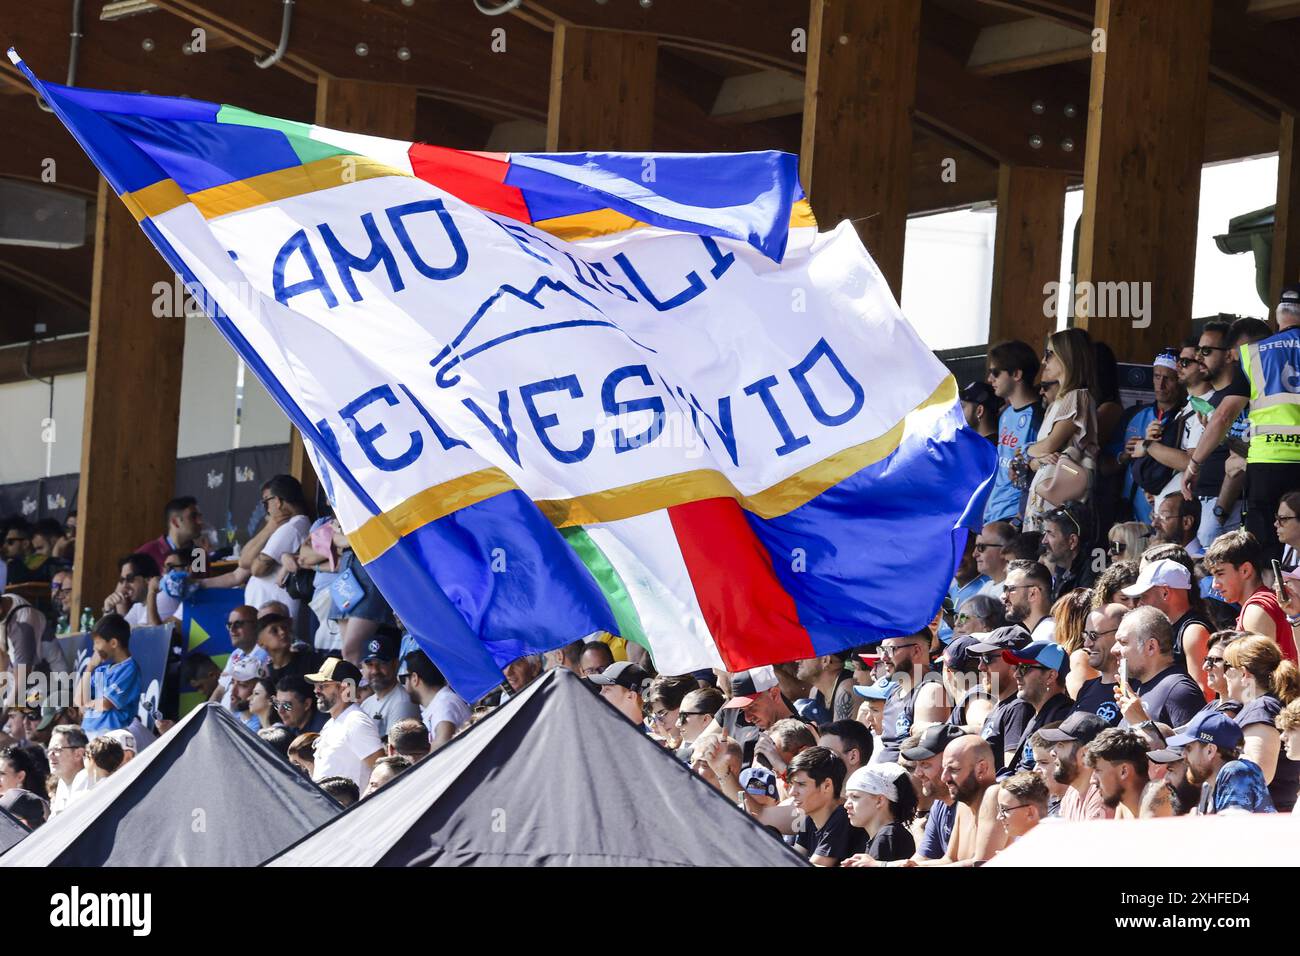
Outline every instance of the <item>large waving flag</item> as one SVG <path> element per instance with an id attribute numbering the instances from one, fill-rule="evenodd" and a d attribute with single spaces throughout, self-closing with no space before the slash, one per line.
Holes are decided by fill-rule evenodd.
<path id="1" fill-rule="evenodd" d="M 647 646 L 662 673 L 741 668 L 804 658 L 919 629 L 935 615 L 970 527 L 977 527 L 995 461 L 991 445 L 964 425 L 953 379 L 911 329 L 850 225 L 818 235 L 788 153 L 682 155 L 474 153 L 340 132 L 199 101 L 76 89 L 40 82 L 10 53 L 87 152 L 170 265 L 190 284 L 219 328 L 302 432 L 350 542 L 391 604 L 463 696 L 474 699 L 499 683 L 506 662 L 604 630 Z"/>

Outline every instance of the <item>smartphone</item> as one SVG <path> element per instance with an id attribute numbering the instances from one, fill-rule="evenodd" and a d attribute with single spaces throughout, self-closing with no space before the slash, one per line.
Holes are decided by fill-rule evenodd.
<path id="1" fill-rule="evenodd" d="M 1274 578 L 1274 591 L 1277 598 L 1280 603 L 1284 603 L 1287 599 L 1282 571 L 1279 561 L 1275 559 L 1271 561 Z"/>
<path id="2" fill-rule="evenodd" d="M 1188 403 L 1194 411 L 1207 416 L 1211 416 L 1215 411 L 1215 407 L 1209 402 L 1197 396 L 1189 396 Z"/>
<path id="3" fill-rule="evenodd" d="M 1121 688 L 1126 694 L 1130 692 L 1128 681 L 1128 666 L 1126 658 L 1121 657 L 1119 662 L 1118 679 Z"/>

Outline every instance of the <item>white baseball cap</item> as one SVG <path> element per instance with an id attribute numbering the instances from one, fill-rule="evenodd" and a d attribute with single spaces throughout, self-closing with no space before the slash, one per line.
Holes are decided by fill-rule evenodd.
<path id="1" fill-rule="evenodd" d="M 117 742 L 125 751 L 129 751 L 133 753 L 137 753 L 137 745 L 135 737 L 131 732 L 125 729 L 116 729 L 105 732 L 103 736 Z"/>
<path id="2" fill-rule="evenodd" d="M 1145 564 L 1141 567 L 1137 581 L 1131 586 L 1121 589 L 1121 593 L 1130 598 L 1139 597 L 1155 586 L 1160 586 L 1183 590 L 1191 590 L 1191 577 L 1186 567 L 1171 559 L 1165 558 Z"/>

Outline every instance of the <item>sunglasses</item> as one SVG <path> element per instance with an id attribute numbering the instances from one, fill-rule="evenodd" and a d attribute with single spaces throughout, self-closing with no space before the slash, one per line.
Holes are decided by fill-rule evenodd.
<path id="1" fill-rule="evenodd" d="M 271 706 L 280 713 L 287 713 L 291 711 L 295 705 L 293 703 L 281 702 L 276 702 Z"/>
<path id="2" fill-rule="evenodd" d="M 990 367 L 988 370 L 988 377 L 995 378 L 1007 372 L 1007 369 L 994 367 Z"/>
<path id="3" fill-rule="evenodd" d="M 1207 671 L 1217 666 L 1221 666 L 1224 664 L 1225 658 L 1221 657 L 1213 657 L 1207 656 L 1202 665 L 1202 669 Z"/>
<path id="4" fill-rule="evenodd" d="M 689 717 L 704 716 L 713 716 L 705 712 L 691 712 L 679 711 L 679 712 L 676 722 L 679 725 L 684 725 Z"/>
<path id="5" fill-rule="evenodd" d="M 241 619 L 226 622 L 227 629 L 232 631 L 250 624 L 254 622 Z"/>
<path id="6" fill-rule="evenodd" d="M 1016 665 L 1015 669 L 1017 673 L 1023 676 L 1032 670 L 1048 671 L 1051 669 L 1037 664 L 1020 663 Z"/>
<path id="7" fill-rule="evenodd" d="M 1089 630 L 1082 631 L 1082 637 L 1085 642 L 1094 642 L 1104 635 L 1117 632 L 1118 628 L 1101 631 Z"/>
<path id="8" fill-rule="evenodd" d="M 998 662 L 1002 659 L 1001 652 L 991 652 L 987 653 L 972 655 L 977 664 L 983 664 L 988 666 Z"/>
<path id="9" fill-rule="evenodd" d="M 264 507 L 269 507 L 269 503 L 274 500 L 278 500 L 278 496 L 272 495 L 268 496 L 260 499 Z"/>
<path id="10" fill-rule="evenodd" d="M 1047 518 L 1052 519 L 1068 518 L 1070 522 L 1076 528 L 1076 533 L 1082 536 L 1081 527 L 1079 522 L 1071 512 L 1070 510 L 1063 508 L 1058 508 L 1047 514 Z"/>
<path id="11" fill-rule="evenodd" d="M 1217 351 L 1228 351 L 1229 349 L 1225 347 L 1199 346 L 1196 350 L 1198 355 L 1202 357 L 1207 357 Z"/>
<path id="12" fill-rule="evenodd" d="M 1296 515 L 1283 515 L 1279 513 L 1275 517 L 1275 524 L 1282 525 L 1289 521 L 1296 520 Z"/>
<path id="13" fill-rule="evenodd" d="M 1196 359 L 1182 358 L 1181 357 L 1176 360 L 1177 367 L 1181 369 L 1185 369 L 1195 365 L 1199 365 L 1199 363 Z"/>
<path id="14" fill-rule="evenodd" d="M 977 543 L 973 550 L 977 552 L 983 552 L 990 549 L 996 549 L 1000 550 L 1005 548 L 1006 544 L 992 543 Z"/>

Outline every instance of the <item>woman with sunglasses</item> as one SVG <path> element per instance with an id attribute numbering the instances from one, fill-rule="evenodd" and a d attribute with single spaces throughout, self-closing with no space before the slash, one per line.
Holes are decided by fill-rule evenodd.
<path id="1" fill-rule="evenodd" d="M 1225 674 L 1225 649 L 1231 642 L 1251 636 L 1246 632 L 1231 630 L 1220 630 L 1211 635 L 1202 667 L 1206 683 L 1215 696 L 1198 714 L 1212 712 L 1222 713 L 1235 718 L 1242 708 L 1242 702 L 1233 698 Z"/>
<path id="2" fill-rule="evenodd" d="M 1096 400 L 1090 390 L 1095 378 L 1093 345 L 1086 332 L 1073 327 L 1049 335 L 1044 353 L 1041 375 L 1045 401 L 1049 402 L 1036 442 L 1025 451 L 1033 474 L 1024 521 L 1025 530 L 1041 530 L 1043 516 L 1056 507 L 1037 492 L 1055 473 L 1059 460 L 1065 455 L 1084 468 L 1090 476 L 1088 490 L 1078 499 L 1086 505 L 1091 497 L 1091 478 L 1099 450 Z"/>
<path id="3" fill-rule="evenodd" d="M 1258 765 L 1262 771 L 1275 807 L 1280 812 L 1290 812 L 1295 804 L 1300 785 L 1300 761 L 1291 760 L 1281 753 L 1281 737 L 1275 723 L 1283 708 L 1300 698 L 1300 671 L 1294 662 L 1283 658 L 1277 644 L 1271 639 L 1258 635 L 1251 635 L 1230 642 L 1224 650 L 1224 676 L 1231 696 L 1241 701 L 1243 706 L 1234 719 L 1242 727 L 1245 738 L 1242 756 Z"/>
<path id="4" fill-rule="evenodd" d="M 1274 520 L 1274 526 L 1279 541 L 1284 547 L 1281 563 L 1284 569 L 1290 569 L 1300 566 L 1300 490 L 1282 495 L 1279 501 Z"/>
<path id="5" fill-rule="evenodd" d="M 984 594 L 968 598 L 958 607 L 953 624 L 954 637 L 978 633 L 988 633 L 1005 624 L 1005 610 L 1001 601 Z"/>
<path id="6" fill-rule="evenodd" d="M 1055 641 L 1065 649 L 1071 665 L 1066 681 L 1066 688 L 1071 697 L 1077 698 L 1080 689 L 1087 681 L 1100 676 L 1099 672 L 1089 665 L 1089 655 L 1083 646 L 1083 635 L 1092 606 L 1093 590 L 1086 588 L 1076 588 L 1057 599 L 1052 608 L 1052 617 L 1055 623 Z"/>
<path id="7" fill-rule="evenodd" d="M 681 742 L 676 751 L 677 756 L 685 763 L 690 764 L 695 742 L 707 727 L 724 702 L 724 694 L 715 687 L 704 687 L 689 692 L 681 700 L 674 723 Z"/>
<path id="8" fill-rule="evenodd" d="M 1151 529 L 1144 523 L 1137 521 L 1131 521 L 1112 525 L 1108 534 L 1108 556 L 1111 561 L 1124 560 L 1139 561 L 1151 540 Z"/>

